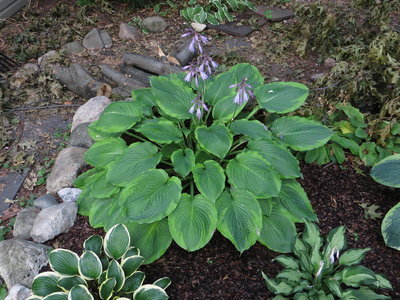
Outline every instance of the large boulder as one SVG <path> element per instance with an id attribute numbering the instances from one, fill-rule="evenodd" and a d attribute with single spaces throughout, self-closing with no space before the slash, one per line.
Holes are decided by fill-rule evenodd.
<path id="1" fill-rule="evenodd" d="M 153 17 L 148 17 L 143 20 L 141 24 L 142 24 L 142 26 L 150 32 L 157 33 L 162 32 L 166 29 L 168 25 L 166 21 L 162 18 L 157 16 Z"/>
<path id="2" fill-rule="evenodd" d="M 36 242 L 43 243 L 47 241 L 52 239 L 62 233 L 66 233 L 74 224 L 76 219 L 77 213 L 78 208 L 75 202 L 66 202 L 60 204 L 43 209 L 38 215 L 35 220 L 31 233 L 31 238 Z"/>
<path id="3" fill-rule="evenodd" d="M 28 241 L 16 239 L 11 239 L 0 242 L 0 275 L 4 280 L 8 288 L 10 289 L 17 284 L 22 284 L 30 288 L 34 278 L 44 266 L 46 266 L 48 262 L 48 250 L 52 248 L 47 246 Z"/>
<path id="4" fill-rule="evenodd" d="M 106 107 L 111 103 L 110 99 L 104 96 L 99 96 L 92 98 L 86 102 L 86 103 L 79 107 L 74 116 L 73 119 L 71 131 L 73 131 L 77 125 L 83 123 L 92 122 L 98 120 L 100 116 Z"/>
<path id="5" fill-rule="evenodd" d="M 34 208 L 25 208 L 18 212 L 14 226 L 13 230 L 13 234 L 14 238 L 29 240 L 30 238 L 31 231 L 35 220 L 39 212 L 39 210 Z"/>
<path id="6" fill-rule="evenodd" d="M 88 126 L 90 125 L 89 121 L 84 123 L 78 124 L 79 125 L 75 126 L 71 133 L 69 144 L 70 146 L 77 147 L 89 148 L 93 145 L 94 141 L 89 135 L 88 132 Z"/>
<path id="7" fill-rule="evenodd" d="M 84 161 L 84 155 L 87 150 L 86 148 L 76 147 L 69 147 L 64 149 L 58 154 L 51 172 L 47 178 L 46 187 L 48 191 L 53 194 L 57 193 L 61 189 L 65 187 L 71 187 L 78 174 L 81 170 L 86 164 Z"/>
<path id="8" fill-rule="evenodd" d="M 20 284 L 16 284 L 8 291 L 8 295 L 7 296 L 4 300 L 24 300 L 31 296 L 32 295 L 32 291 L 28 288 L 25 286 Z"/>
<path id="9" fill-rule="evenodd" d="M 82 43 L 85 48 L 90 49 L 97 49 L 108 48 L 112 46 L 112 41 L 110 35 L 105 31 L 95 28 L 90 31 L 84 38 Z"/>

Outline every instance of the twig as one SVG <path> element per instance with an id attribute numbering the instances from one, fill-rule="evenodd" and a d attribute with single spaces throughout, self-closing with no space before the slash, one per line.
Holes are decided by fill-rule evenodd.
<path id="1" fill-rule="evenodd" d="M 67 107 L 78 107 L 82 105 L 80 104 L 67 104 L 63 105 L 52 105 L 44 106 L 28 107 L 24 107 L 13 109 L 7 109 L 3 111 L 9 113 L 7 112 L 22 111 L 32 110 L 43 109 L 51 109 Z"/>
<path id="2" fill-rule="evenodd" d="M 323 87 L 312 89 L 309 91 L 318 91 L 325 90 L 336 86 L 342 81 L 337 81 L 337 82 L 329 86 Z"/>

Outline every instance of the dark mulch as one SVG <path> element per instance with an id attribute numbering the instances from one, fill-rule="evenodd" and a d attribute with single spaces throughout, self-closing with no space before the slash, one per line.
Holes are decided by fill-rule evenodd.
<path id="1" fill-rule="evenodd" d="M 400 258 L 400 252 L 389 248 L 385 246 L 380 233 L 380 227 L 381 219 L 377 221 L 364 218 L 364 209 L 360 207 L 359 203 L 379 204 L 381 213 L 385 213 L 400 200 L 400 192 L 383 187 L 373 181 L 370 177 L 357 173 L 348 163 L 342 166 L 336 165 L 329 165 L 322 167 L 311 165 L 304 165 L 302 169 L 304 178 L 301 182 L 306 190 L 319 218 L 321 231 L 325 234 L 331 229 L 340 225 L 345 225 L 348 229 L 348 241 L 349 247 L 365 248 L 370 246 L 373 250 L 367 254 L 363 264 L 377 272 L 387 276 L 395 288 L 391 295 L 395 299 L 400 299 L 400 269 L 398 265 Z M 270 262 L 277 254 L 258 244 L 240 255 L 229 241 L 217 233 L 208 245 L 199 251 L 191 253 L 184 251 L 174 243 L 164 256 L 153 264 L 141 268 L 147 275 L 147 282 L 151 282 L 160 277 L 166 276 L 171 277 L 173 284 L 167 289 L 171 299 L 185 300 L 228 299 L 246 300 L 251 299 L 271 299 L 273 295 L 269 293 L 261 277 L 261 270 L 270 276 L 275 276 L 280 268 L 278 264 Z M 84 239 L 94 233 L 101 233 L 101 230 L 92 230 L 84 217 L 79 217 L 77 224 L 69 233 L 60 236 L 52 243 L 79 252 Z M 368 170 L 363 170 L 366 175 Z"/>

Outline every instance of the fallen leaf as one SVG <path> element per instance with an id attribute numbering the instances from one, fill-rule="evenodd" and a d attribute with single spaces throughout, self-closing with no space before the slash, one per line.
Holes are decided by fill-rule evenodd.
<path id="1" fill-rule="evenodd" d="M 167 58 L 168 62 L 175 64 L 179 66 L 181 66 L 179 62 L 175 57 L 168 55 Z"/>

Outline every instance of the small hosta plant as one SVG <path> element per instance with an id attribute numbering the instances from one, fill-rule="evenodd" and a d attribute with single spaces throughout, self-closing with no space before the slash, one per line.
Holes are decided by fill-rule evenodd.
<path id="1" fill-rule="evenodd" d="M 306 222 L 305 230 L 302 235 L 298 234 L 293 248 L 294 256 L 279 256 L 274 259 L 285 268 L 274 279 L 270 279 L 263 272 L 262 274 L 270 291 L 277 295 L 274 300 L 292 299 L 299 300 L 318 300 L 349 299 L 360 300 L 391 299 L 387 296 L 378 294 L 374 290 L 381 289 L 392 289 L 390 282 L 384 277 L 359 264 L 371 248 L 359 249 L 350 249 L 344 252 L 346 246 L 345 227 L 341 226 L 331 230 L 324 241 L 320 235 L 318 227 L 313 223 Z"/>
<path id="2" fill-rule="evenodd" d="M 144 260 L 137 248 L 131 246 L 129 232 L 124 225 L 119 224 L 110 229 L 103 240 L 101 236 L 95 235 L 87 239 L 84 244 L 84 252 L 80 257 L 72 251 L 63 249 L 55 249 L 49 253 L 49 262 L 52 272 L 44 272 L 35 277 L 32 284 L 32 295 L 28 300 L 87 300 L 101 299 L 124 300 L 128 299 L 141 300 L 158 300 L 169 299 L 164 289 L 169 286 L 170 280 L 165 277 L 158 280 L 151 284 L 143 284 L 146 275 L 138 269 Z"/>

